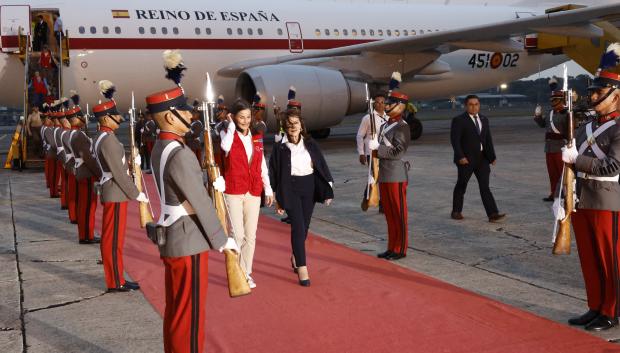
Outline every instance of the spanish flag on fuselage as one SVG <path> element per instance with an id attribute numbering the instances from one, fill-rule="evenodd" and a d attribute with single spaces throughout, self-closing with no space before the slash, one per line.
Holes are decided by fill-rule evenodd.
<path id="1" fill-rule="evenodd" d="M 112 17 L 115 18 L 124 18 L 128 19 L 130 18 L 129 11 L 127 10 L 111 10 L 112 12 Z"/>

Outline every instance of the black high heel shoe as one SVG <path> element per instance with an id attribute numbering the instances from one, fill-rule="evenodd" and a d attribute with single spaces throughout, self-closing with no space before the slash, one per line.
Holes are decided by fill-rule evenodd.
<path id="1" fill-rule="evenodd" d="M 311 284 L 308 273 L 307 267 L 306 266 L 302 266 L 298 268 L 298 272 L 299 282 L 300 285 L 305 287 L 309 287 Z"/>

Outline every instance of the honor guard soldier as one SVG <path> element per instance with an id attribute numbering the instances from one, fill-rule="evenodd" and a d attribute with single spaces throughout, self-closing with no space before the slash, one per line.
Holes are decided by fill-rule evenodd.
<path id="1" fill-rule="evenodd" d="M 59 185 L 61 179 L 60 175 L 61 171 L 58 165 L 58 152 L 56 144 L 56 132 L 60 127 L 60 125 L 55 107 L 53 107 L 50 113 L 52 124 L 46 131 L 45 138 L 48 144 L 48 153 L 46 154 L 46 158 L 49 164 L 49 168 L 50 198 L 60 198 L 60 192 Z"/>
<path id="2" fill-rule="evenodd" d="M 194 153 L 200 165 L 202 165 L 202 145 L 200 140 L 201 136 L 204 132 L 204 126 L 201 120 L 201 115 L 199 109 L 198 111 L 199 101 L 194 101 L 194 107 L 192 111 L 192 116 L 191 120 L 190 129 L 185 136 L 185 140 L 186 144 Z"/>
<path id="3" fill-rule="evenodd" d="M 42 108 L 43 116 L 43 125 L 41 129 L 41 133 L 43 149 L 44 153 L 44 171 L 46 186 L 49 190 L 52 183 L 50 180 L 52 172 L 52 165 L 50 162 L 51 158 L 49 157 L 51 152 L 50 151 L 51 147 L 50 145 L 53 126 L 52 118 L 50 118 L 49 105 L 46 103 L 44 103 Z"/>
<path id="4" fill-rule="evenodd" d="M 71 123 L 76 113 L 74 109 L 69 109 L 68 106 L 69 102 L 67 100 L 65 110 L 65 118 L 70 127 L 70 130 L 63 134 L 62 138 L 63 146 L 65 153 L 65 169 L 67 172 L 67 200 L 69 219 L 72 224 L 77 224 L 77 180 L 75 177 L 75 159 L 71 144 L 71 139 L 80 128 L 78 124 Z M 74 103 L 74 107 L 79 101 L 79 97 L 75 91 L 71 89 L 71 99 Z"/>
<path id="5" fill-rule="evenodd" d="M 267 126 L 264 120 L 266 105 L 261 102 L 262 96 L 257 92 L 253 99 L 252 108 L 252 122 L 251 131 L 254 141 L 259 143 L 263 148 L 263 141 L 267 128 Z"/>
<path id="6" fill-rule="evenodd" d="M 557 80 L 553 78 L 549 80 L 549 85 L 552 90 L 550 100 L 552 109 L 547 116 L 543 116 L 541 106 L 536 106 L 535 117 L 535 122 L 542 128 L 546 128 L 545 141 L 545 146 L 546 162 L 550 183 L 550 194 L 542 200 L 548 202 L 553 201 L 555 192 L 563 170 L 563 163 L 561 155 L 561 148 L 566 144 L 568 113 L 565 103 L 564 91 L 557 91 Z"/>
<path id="7" fill-rule="evenodd" d="M 70 121 L 72 126 L 78 127 L 77 128 L 71 138 L 71 148 L 74 155 L 75 165 L 74 164 L 75 177 L 77 181 L 77 191 L 76 195 L 77 203 L 77 211 L 78 239 L 80 244 L 85 244 L 100 243 L 100 238 L 94 236 L 95 215 L 97 200 L 94 184 L 101 176 L 101 171 L 96 160 L 92 154 L 92 141 L 81 128 L 86 128 L 87 121 L 80 107 L 76 105 L 70 112 L 71 116 Z"/>
<path id="8" fill-rule="evenodd" d="M 620 314 L 619 239 L 620 186 L 618 185 L 620 169 L 620 127 L 618 119 L 620 115 L 620 75 L 606 70 L 612 68 L 618 69 L 620 61 L 620 44 L 616 43 L 609 46 L 601 61 L 600 67 L 589 89 L 591 107 L 597 112 L 599 118 L 580 127 L 576 132 L 576 138 L 571 148 L 563 147 L 562 158 L 567 164 L 573 164 L 577 175 L 577 210 L 571 217 L 585 283 L 589 311 L 582 315 L 568 320 L 571 325 L 584 325 L 586 330 L 601 331 L 617 326 Z M 554 203 L 554 212 L 557 219 L 564 219 L 564 211 L 558 198 Z"/>
<path id="9" fill-rule="evenodd" d="M 145 194 L 138 191 L 129 174 L 124 148 L 115 135 L 115 130 L 119 128 L 122 119 L 112 98 L 116 88 L 109 80 L 99 81 L 99 87 L 103 96 L 109 100 L 93 107 L 94 116 L 98 118 L 100 127 L 99 132 L 94 141 L 94 154 L 102 174 L 99 184 L 101 189 L 100 195 L 103 208 L 101 251 L 106 285 L 109 291 L 114 292 L 140 289 L 137 283 L 126 281 L 123 274 L 123 252 L 127 215 L 127 204 L 129 200 L 136 200 L 142 202 L 148 202 Z"/>
<path id="10" fill-rule="evenodd" d="M 408 96 L 396 91 L 400 82 L 400 73 L 394 72 L 390 84 L 390 91 L 386 103 L 386 112 L 389 117 L 388 121 L 384 124 L 379 132 L 378 140 L 371 140 L 368 147 L 379 160 L 379 186 L 384 212 L 388 227 L 388 246 L 385 252 L 378 254 L 378 257 L 390 260 L 397 260 L 405 257 L 408 245 L 408 223 L 407 192 L 409 163 L 403 160 L 407 150 L 410 139 L 410 130 L 408 124 L 402 119 L 408 100 Z"/>
<path id="11" fill-rule="evenodd" d="M 214 158 L 216 163 L 222 171 L 225 169 L 225 157 L 222 151 L 220 146 L 221 140 L 220 132 L 225 131 L 227 128 L 228 117 L 229 110 L 225 103 L 224 95 L 219 95 L 216 103 L 215 120 L 216 122 L 213 128 L 213 140 Z"/>
<path id="12" fill-rule="evenodd" d="M 155 142 L 157 137 L 157 127 L 153 119 L 151 112 L 147 112 L 142 135 L 142 141 L 145 147 L 145 155 L 147 170 L 145 170 L 145 173 L 150 173 L 151 163 L 151 153 Z"/>
<path id="13" fill-rule="evenodd" d="M 211 200 L 203 183 L 203 174 L 202 169 L 195 156 L 182 139 L 190 129 L 192 109 L 187 103 L 182 88 L 178 86 L 171 89 L 149 95 L 145 101 L 160 130 L 159 136 L 153 150 L 152 161 L 153 171 L 160 196 L 162 212 L 156 226 L 163 230 L 165 240 L 159 244 L 160 255 L 165 267 L 165 284 L 166 302 L 163 327 L 165 352 L 204 352 L 204 341 L 205 305 L 208 280 L 208 250 L 238 249 L 233 239 L 227 237 L 216 214 Z M 166 51 L 164 55 L 166 62 L 167 76 L 179 85 L 184 67 L 177 51 Z"/>
<path id="14" fill-rule="evenodd" d="M 67 152 L 64 147 L 63 141 L 63 137 L 70 129 L 70 124 L 66 118 L 64 106 L 68 101 L 66 97 L 63 97 L 59 104 L 59 111 L 57 114 L 60 126 L 60 128 L 55 131 L 55 139 L 57 151 L 57 160 L 60 176 L 60 192 L 61 210 L 68 210 L 68 185 L 67 183 L 68 173 L 65 166 L 67 156 L 66 155 Z"/>

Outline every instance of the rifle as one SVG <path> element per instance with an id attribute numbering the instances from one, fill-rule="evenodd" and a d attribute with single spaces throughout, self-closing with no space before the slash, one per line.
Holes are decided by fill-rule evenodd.
<path id="1" fill-rule="evenodd" d="M 279 116 L 280 111 L 280 107 L 277 105 L 277 101 L 275 96 L 272 96 L 274 117 L 276 121 L 276 126 L 277 132 L 276 130 L 275 136 L 280 136 L 280 139 L 275 138 L 275 142 L 279 142 L 282 138 L 283 134 L 283 131 L 282 122 Z"/>
<path id="2" fill-rule="evenodd" d="M 132 90 L 131 108 L 129 112 L 130 120 L 129 128 L 130 138 L 130 150 L 132 170 L 132 178 L 139 192 L 143 192 L 143 177 L 140 166 L 135 161 L 138 151 L 135 145 L 135 105 L 134 94 Z M 141 228 L 145 228 L 146 224 L 153 221 L 153 216 L 149 202 L 139 202 L 139 206 L 140 224 Z"/>
<path id="3" fill-rule="evenodd" d="M 364 197 L 361 204 L 361 209 L 366 212 L 369 207 L 379 207 L 379 187 L 378 183 L 379 171 L 379 159 L 371 155 L 368 165 L 368 181 L 365 188 Z M 368 84 L 365 85 L 366 91 L 366 99 L 368 107 L 368 112 L 370 120 L 371 130 L 371 139 L 375 139 L 377 134 L 376 127 L 376 123 L 373 108 L 373 101 L 370 97 L 368 88 Z"/>
<path id="4" fill-rule="evenodd" d="M 575 174 L 571 164 L 564 163 L 559 196 L 561 203 L 562 197 L 562 190 L 565 194 L 564 201 L 564 205 L 565 215 L 564 219 L 555 221 L 554 230 L 554 237 L 553 239 L 554 245 L 552 253 L 558 255 L 570 254 L 571 248 L 570 220 L 571 214 L 574 210 Z M 574 136 L 574 125 L 572 100 L 573 96 L 572 90 L 568 90 L 568 80 L 567 67 L 565 63 L 564 68 L 564 77 L 563 88 L 568 110 L 568 128 L 567 135 L 568 143 L 567 147 L 572 147 Z"/>
<path id="5" fill-rule="evenodd" d="M 203 101 L 202 106 L 204 129 L 204 149 L 205 157 L 203 166 L 206 170 L 208 178 L 208 190 L 213 202 L 218 217 L 226 234 L 228 234 L 227 222 L 228 208 L 223 194 L 212 186 L 214 181 L 220 176 L 220 172 L 219 168 L 215 162 L 212 137 L 211 134 L 211 124 L 214 116 L 213 111 L 215 103 L 213 99 L 213 90 L 208 72 L 207 77 L 206 101 Z M 250 294 L 251 290 L 248 284 L 244 273 L 240 266 L 238 254 L 231 250 L 224 249 L 229 292 L 230 297 L 236 297 Z M 231 226 L 234 227 L 231 221 Z"/>

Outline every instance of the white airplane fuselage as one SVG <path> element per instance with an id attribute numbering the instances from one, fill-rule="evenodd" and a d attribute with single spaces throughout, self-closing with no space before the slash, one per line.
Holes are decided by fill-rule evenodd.
<path id="1" fill-rule="evenodd" d="M 117 85 L 116 102 L 126 110 L 133 90 L 138 107 L 142 107 L 146 95 L 173 86 L 164 76 L 162 53 L 165 49 L 180 49 L 188 69 L 182 84 L 189 98 L 203 99 L 205 92 L 205 72 L 211 73 L 218 94 L 223 94 L 229 103 L 235 96 L 235 78 L 215 74 L 228 65 L 248 60 L 290 55 L 299 52 L 309 52 L 379 40 L 455 29 L 516 18 L 518 13 L 534 13 L 538 10 L 509 7 L 400 4 L 294 2 L 282 1 L 255 2 L 235 0 L 219 3 L 201 3 L 184 0 L 173 2 L 156 1 L 124 2 L 115 0 L 103 2 L 64 1 L 53 4 L 41 1 L 25 1 L 32 11 L 48 9 L 59 12 L 70 41 L 70 65 L 62 68 L 63 92 L 66 96 L 71 88 L 80 92 L 83 102 L 92 105 L 103 99 L 98 92 L 97 82 L 106 78 Z M 414 100 L 438 99 L 474 92 L 518 79 L 567 61 L 565 56 L 532 55 L 527 52 L 494 54 L 486 51 L 461 49 L 440 55 L 438 59 L 448 70 L 405 78 L 401 89 Z M 0 57 L 0 81 L 2 85 L 0 105 L 18 107 L 23 103 L 24 66 L 15 55 L 2 53 Z M 408 64 L 391 58 L 378 58 L 371 66 L 395 66 Z M 332 67 L 345 72 L 348 67 Z M 320 66 L 330 67 L 329 63 Z"/>

